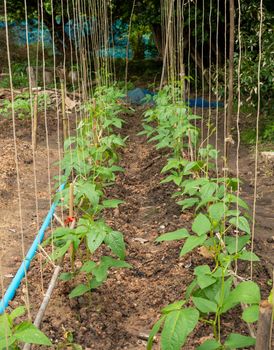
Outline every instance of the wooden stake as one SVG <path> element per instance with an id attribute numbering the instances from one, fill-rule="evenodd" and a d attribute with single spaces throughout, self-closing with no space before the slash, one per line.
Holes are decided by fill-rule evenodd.
<path id="1" fill-rule="evenodd" d="M 69 217 L 72 218 L 74 217 L 74 186 L 72 182 L 70 185 L 70 192 L 69 197 L 70 195 L 69 199 L 70 197 L 69 206 Z"/>
<path id="2" fill-rule="evenodd" d="M 74 218 L 74 187 L 73 183 L 70 184 L 69 199 L 69 218 Z M 71 263 L 73 273 L 74 271 L 74 267 L 75 255 L 73 243 L 72 242 L 69 248 L 69 252 Z M 72 222 L 75 222 L 75 218 L 74 221 Z"/>
<path id="3" fill-rule="evenodd" d="M 37 147 L 37 137 L 38 119 L 38 94 L 35 94 L 34 96 L 34 100 L 33 121 L 32 138 L 32 142 L 34 151 L 36 151 Z"/>
<path id="4" fill-rule="evenodd" d="M 68 137 L 68 119 L 66 113 L 66 102 L 65 104 L 66 94 L 65 89 L 64 82 L 65 81 L 61 80 L 61 84 L 62 100 L 62 108 L 63 126 L 63 141 L 65 141 Z"/>
<path id="5" fill-rule="evenodd" d="M 58 281 L 58 277 L 61 270 L 61 266 L 64 258 L 61 259 L 59 266 L 58 264 L 55 268 L 50 282 L 48 288 L 41 305 L 36 316 L 34 323 L 35 326 L 39 329 L 42 322 L 43 317 L 52 295 L 54 289 Z M 24 345 L 23 350 L 30 350 L 32 345 L 28 343 Z M 74 229 L 76 223 L 77 222 L 73 221 L 70 226 L 71 229 Z"/>
<path id="6" fill-rule="evenodd" d="M 260 307 L 260 312 L 259 317 L 257 334 L 256 341 L 256 345 L 255 350 L 271 350 L 271 332 L 272 324 L 273 310 L 273 306 L 266 300 L 261 302 Z"/>

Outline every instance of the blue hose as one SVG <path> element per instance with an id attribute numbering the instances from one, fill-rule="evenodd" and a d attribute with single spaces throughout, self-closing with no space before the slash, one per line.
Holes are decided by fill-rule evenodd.
<path id="1" fill-rule="evenodd" d="M 0 314 L 4 313 L 5 310 L 8 306 L 10 301 L 14 298 L 16 291 L 25 275 L 26 272 L 29 268 L 30 264 L 36 253 L 37 249 L 39 245 L 43 240 L 45 232 L 49 225 L 54 214 L 56 208 L 58 204 L 56 201 L 52 205 L 39 231 L 35 239 L 26 256 L 9 286 L 4 296 L 0 302 Z M 59 192 L 63 190 L 66 184 L 62 184 L 59 189 Z"/>

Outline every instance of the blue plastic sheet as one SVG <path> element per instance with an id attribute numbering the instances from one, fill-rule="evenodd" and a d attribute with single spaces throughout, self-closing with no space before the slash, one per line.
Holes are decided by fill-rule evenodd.
<path id="1" fill-rule="evenodd" d="M 130 103 L 137 105 L 141 105 L 146 103 L 146 99 L 145 99 L 147 95 L 154 96 L 157 94 L 149 90 L 140 88 L 136 88 L 134 89 L 129 91 L 127 97 L 127 101 Z M 211 108 L 224 107 L 224 104 L 221 102 L 212 101 L 210 102 L 203 98 L 199 97 L 195 99 L 190 99 L 185 102 L 192 108 L 194 107 L 199 108 Z"/>

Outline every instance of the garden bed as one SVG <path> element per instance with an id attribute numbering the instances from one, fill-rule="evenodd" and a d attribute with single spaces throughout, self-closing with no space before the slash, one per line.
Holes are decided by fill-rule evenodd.
<path id="1" fill-rule="evenodd" d="M 161 234 L 183 227 L 190 228 L 194 213 L 190 211 L 182 213 L 171 196 L 175 189 L 173 185 L 159 185 L 160 180 L 164 178 L 160 173 L 168 154 L 164 151 L 156 151 L 152 144 L 148 144 L 145 137 L 136 136 L 141 129 L 142 110 L 138 110 L 133 116 L 126 117 L 126 124 L 122 132 L 124 136 L 129 136 L 126 148 L 122 151 L 120 164 L 126 171 L 117 176 L 116 184 L 107 190 L 107 197 L 121 199 L 125 202 L 116 209 L 106 210 L 104 215 L 108 225 L 124 233 L 127 250 L 127 261 L 132 265 L 132 269 L 120 270 L 111 273 L 107 281 L 89 295 L 85 295 L 69 301 L 68 295 L 71 290 L 70 283 L 59 281 L 43 321 L 42 329 L 55 343 L 64 344 L 61 348 L 66 349 L 72 333 L 74 341 L 85 349 L 111 350 L 120 349 L 145 349 L 148 335 L 154 323 L 159 317 L 161 308 L 183 297 L 187 285 L 191 282 L 194 268 L 202 264 L 213 265 L 211 259 L 204 254 L 203 250 L 179 258 L 181 243 L 172 243 L 156 244 L 155 239 Z M 265 219 L 260 214 L 266 205 L 258 200 L 258 232 L 264 231 L 264 235 L 256 234 L 255 251 L 263 261 L 255 264 L 255 279 L 261 287 L 263 299 L 268 296 L 270 288 L 268 282 L 270 278 L 268 266 L 273 262 L 268 244 L 272 244 L 273 226 L 267 222 L 268 232 L 261 226 Z M 38 309 L 42 296 L 40 273 L 41 269 L 40 261 L 36 258 L 28 275 L 30 302 L 32 306 L 31 312 L 34 317 Z M 241 154 L 242 170 L 244 176 L 243 195 L 251 200 L 252 186 L 251 182 L 253 163 L 252 159 L 246 156 L 247 149 L 243 149 Z M 239 308 L 228 313 L 224 320 L 227 333 L 234 331 L 247 335 L 248 331 L 245 323 L 240 320 L 241 310 Z M 194 349 L 210 336 L 208 326 L 200 325 L 193 332 L 184 349 Z M 259 193 L 267 192 L 270 199 L 274 187 L 268 185 L 267 177 L 260 176 Z M 48 264 L 43 271 L 44 289 L 51 277 L 52 269 Z M 21 288 L 11 306 L 18 306 L 24 296 L 24 292 Z M 248 264 L 240 263 L 240 271 L 245 274 Z M 68 267 L 68 260 L 64 261 L 64 272 Z M 271 200 L 267 210 L 273 207 Z M 159 348 L 158 342 L 155 349 Z"/>

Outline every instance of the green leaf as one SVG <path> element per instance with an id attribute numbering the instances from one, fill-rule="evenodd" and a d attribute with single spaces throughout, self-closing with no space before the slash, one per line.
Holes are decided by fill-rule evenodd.
<path id="1" fill-rule="evenodd" d="M 243 320 L 248 323 L 253 323 L 257 321 L 258 321 L 259 317 L 259 305 L 252 305 L 244 309 L 242 316 Z"/>
<path id="2" fill-rule="evenodd" d="M 101 259 L 100 263 L 94 268 L 93 268 L 92 272 L 96 278 L 97 281 L 101 283 L 105 281 L 106 280 L 108 275 L 109 269 L 113 267 L 120 268 L 131 268 L 131 265 L 125 262 L 120 260 L 114 259 L 112 257 L 104 256 Z"/>
<path id="3" fill-rule="evenodd" d="M 193 331 L 197 324 L 199 319 L 199 313 L 196 309 L 192 308 L 177 310 L 169 313 L 166 317 L 163 329 L 161 336 L 161 346 L 162 350 L 180 350 L 184 344 L 188 335 Z"/>
<path id="4" fill-rule="evenodd" d="M 81 285 L 76 286 L 71 292 L 69 295 L 69 298 L 73 298 L 78 297 L 84 294 L 89 291 L 90 291 L 91 287 L 83 284 L 79 284 Z"/>
<path id="5" fill-rule="evenodd" d="M 117 208 L 118 206 L 119 205 L 123 203 L 125 203 L 121 200 L 116 199 L 113 199 L 109 200 L 104 200 L 102 203 L 105 209 L 106 208 Z"/>
<path id="6" fill-rule="evenodd" d="M 229 335 L 224 345 L 230 349 L 235 349 L 247 347 L 254 345 L 255 345 L 256 341 L 254 338 L 246 336 L 243 336 L 239 334 L 238 334 L 233 333 Z"/>
<path id="7" fill-rule="evenodd" d="M 197 278 L 197 282 L 200 288 L 203 289 L 207 288 L 208 287 L 216 282 L 216 279 L 213 277 L 205 275 L 204 276 L 202 275 L 198 275 Z"/>
<path id="8" fill-rule="evenodd" d="M 193 223 L 192 227 L 192 231 L 196 233 L 199 236 L 201 236 L 208 233 L 211 229 L 211 224 L 209 220 L 206 215 L 199 213 L 201 214 L 198 214 Z"/>
<path id="9" fill-rule="evenodd" d="M 238 229 L 249 234 L 251 234 L 250 226 L 249 225 L 248 221 L 245 217 L 241 216 L 239 217 L 234 217 L 229 220 L 229 223 L 233 225 Z"/>
<path id="10" fill-rule="evenodd" d="M 71 273 L 67 272 L 69 273 L 62 273 L 59 278 L 60 280 L 65 281 L 69 281 L 75 276 L 73 275 L 75 274 Z"/>
<path id="11" fill-rule="evenodd" d="M 237 202 L 239 206 L 247 210 L 249 209 L 249 207 L 246 202 L 239 197 L 236 196 L 232 194 L 227 194 L 226 198 L 225 196 L 225 201 L 228 202 L 237 204 Z"/>
<path id="12" fill-rule="evenodd" d="M 52 345 L 52 344 L 49 338 L 32 324 L 28 322 L 23 322 L 18 326 L 17 326 L 14 333 L 14 337 L 20 341 L 25 343 L 32 344 L 46 345 L 48 346 Z"/>
<path id="13" fill-rule="evenodd" d="M 161 312 L 164 314 L 168 314 L 170 312 L 175 310 L 179 310 L 183 308 L 182 307 L 185 303 L 185 301 L 183 300 L 179 301 L 178 301 L 174 303 L 170 304 L 167 306 L 163 308 Z"/>
<path id="14" fill-rule="evenodd" d="M 218 203 L 216 203 L 210 206 L 208 210 L 209 213 L 211 218 L 216 221 L 219 222 L 224 216 L 227 210 L 227 209 L 226 205 L 222 202 Z"/>
<path id="15" fill-rule="evenodd" d="M 124 241 L 122 233 L 117 231 L 110 231 L 106 236 L 104 240 L 106 244 L 112 251 L 115 254 L 121 259 L 123 260 L 125 258 L 125 254 L 126 250 Z"/>
<path id="16" fill-rule="evenodd" d="M 215 192 L 218 188 L 218 186 L 217 184 L 213 182 L 210 182 L 202 186 L 201 191 L 200 189 L 201 197 L 203 198 L 212 197 Z"/>
<path id="17" fill-rule="evenodd" d="M 248 261 L 252 261 L 256 262 L 260 261 L 260 259 L 255 253 L 248 251 L 244 250 L 243 253 L 242 251 L 239 257 L 240 260 Z"/>
<path id="18" fill-rule="evenodd" d="M 19 317 L 20 317 L 24 315 L 26 311 L 26 308 L 24 306 L 20 306 L 18 307 L 14 310 L 13 310 L 9 316 L 12 321 Z"/>
<path id="19" fill-rule="evenodd" d="M 100 228 L 101 227 L 94 227 L 94 230 L 91 231 L 87 233 L 86 238 L 87 236 L 87 244 L 89 249 L 91 253 L 94 253 L 100 246 L 104 240 L 106 236 L 106 232 L 102 229 L 101 231 Z"/>
<path id="20" fill-rule="evenodd" d="M 194 304 L 197 308 L 197 309 L 203 313 L 215 313 L 217 310 L 217 304 L 214 302 L 210 301 L 210 300 L 199 297 L 192 297 Z"/>
<path id="21" fill-rule="evenodd" d="M 87 273 L 91 273 L 96 266 L 96 263 L 93 261 L 87 261 L 87 263 L 86 261 L 82 267 L 81 267 L 80 271 Z"/>
<path id="22" fill-rule="evenodd" d="M 185 297 L 187 301 L 191 298 L 190 297 L 195 290 L 197 286 L 197 279 L 194 279 L 191 283 L 187 288 L 185 293 Z"/>
<path id="23" fill-rule="evenodd" d="M 209 266 L 207 265 L 203 265 L 195 267 L 194 272 L 196 276 L 203 275 L 208 274 L 206 275 L 211 275 L 211 271 Z"/>
<path id="24" fill-rule="evenodd" d="M 108 256 L 103 256 L 101 259 L 102 262 L 110 268 L 112 267 L 121 268 L 131 268 L 132 266 L 128 263 L 123 260 L 118 260 Z"/>
<path id="25" fill-rule="evenodd" d="M 178 205 L 182 206 L 182 210 L 184 210 L 188 208 L 192 207 L 198 203 L 199 201 L 199 199 L 197 198 L 189 198 L 176 202 Z"/>
<path id="26" fill-rule="evenodd" d="M 240 303 L 253 304 L 259 304 L 261 299 L 259 286 L 254 282 L 250 281 L 245 281 L 247 282 L 242 282 L 233 290 L 231 292 L 226 300 L 222 309 L 222 313 L 223 313 Z"/>
<path id="27" fill-rule="evenodd" d="M 189 237 L 189 234 L 187 230 L 183 228 L 184 229 L 179 229 L 175 231 L 167 233 L 166 233 L 162 235 L 156 239 L 156 242 L 169 241 L 185 239 L 185 238 Z"/>
<path id="28" fill-rule="evenodd" d="M 100 196 L 99 192 L 96 190 L 96 186 L 87 182 L 87 183 L 82 184 L 78 185 L 78 190 L 87 197 L 90 203 L 95 207 L 97 206 L 99 202 Z"/>
<path id="29" fill-rule="evenodd" d="M 95 289 L 102 285 L 104 281 L 99 281 L 95 278 L 97 277 L 93 277 L 89 284 L 89 290 Z"/>
<path id="30" fill-rule="evenodd" d="M 215 340 L 214 339 L 211 339 L 207 340 L 201 345 L 196 349 L 198 350 L 218 350 L 221 346 L 221 344 Z"/>
<path id="31" fill-rule="evenodd" d="M 233 282 L 233 278 L 231 277 L 227 278 L 222 286 L 221 280 L 219 280 L 220 282 L 219 281 L 220 284 L 217 292 L 214 297 L 213 297 L 217 304 L 221 307 L 223 306 L 226 300 L 230 293 L 232 284 Z"/>
<path id="32" fill-rule="evenodd" d="M 154 325 L 149 335 L 148 341 L 147 344 L 147 350 L 151 350 L 153 345 L 153 342 L 154 338 L 159 331 L 163 322 L 164 322 L 165 318 L 165 316 L 162 316 Z"/>
<path id="33" fill-rule="evenodd" d="M 12 326 L 10 318 L 8 314 L 4 313 L 3 315 L 0 315 L 0 341 L 4 340 L 5 342 L 6 338 L 6 337 L 10 337 L 12 334 L 11 328 Z M 5 346 L 5 343 L 4 344 Z"/>
<path id="34" fill-rule="evenodd" d="M 56 260 L 64 256 L 68 250 L 72 242 L 71 240 L 70 240 L 66 242 L 66 244 L 59 248 L 56 248 L 54 252 L 52 253 L 51 258 L 54 260 Z"/>
<path id="35" fill-rule="evenodd" d="M 197 282 L 200 288 L 203 289 L 204 289 L 208 287 L 216 282 L 216 280 L 212 275 L 210 268 L 208 265 L 201 265 L 203 266 L 199 266 L 194 269 L 194 272 L 197 277 Z"/>
<path id="36" fill-rule="evenodd" d="M 239 253 L 250 240 L 250 236 L 249 235 L 245 235 L 243 236 L 239 236 L 238 238 L 234 237 L 226 237 L 224 238 L 227 250 L 231 255 L 236 253 L 238 251 Z"/>
<path id="37" fill-rule="evenodd" d="M 60 227 L 55 230 L 54 229 L 53 236 L 55 240 L 60 239 L 62 239 L 69 236 L 70 235 L 74 233 L 74 230 L 73 230 L 69 228 L 64 227 Z"/>
<path id="38" fill-rule="evenodd" d="M 4 337 L 0 337 L 0 350 L 6 350 L 8 345 L 8 347 L 15 343 L 17 340 L 15 336 L 9 336 L 6 340 L 6 336 Z M 12 349 L 14 349 L 13 347 Z"/>
<path id="39" fill-rule="evenodd" d="M 107 279 L 108 275 L 108 271 L 109 267 L 108 265 L 101 261 L 100 264 L 95 267 L 92 272 L 98 282 L 102 283 L 103 282 Z"/>
<path id="40" fill-rule="evenodd" d="M 188 237 L 180 253 L 180 256 L 182 256 L 193 250 L 195 248 L 202 245 L 205 241 L 207 238 L 207 236 L 205 235 L 197 237 L 198 236 L 192 236 Z"/>

